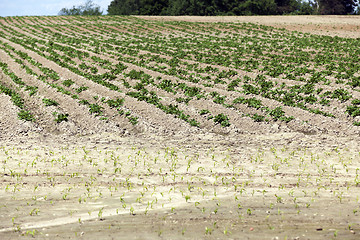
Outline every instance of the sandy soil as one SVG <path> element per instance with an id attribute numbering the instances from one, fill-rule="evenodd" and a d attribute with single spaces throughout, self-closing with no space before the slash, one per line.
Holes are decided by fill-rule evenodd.
<path id="1" fill-rule="evenodd" d="M 292 113 L 310 124 L 296 122 L 288 125 L 278 123 L 256 124 L 249 118 L 242 118 L 223 107 L 205 101 L 191 105 L 187 111 L 205 103 L 211 110 L 228 113 L 234 121 L 229 130 L 205 123 L 200 129 L 192 128 L 186 123 L 144 103 L 131 98 L 122 93 L 113 93 L 98 85 L 87 82 L 79 76 L 14 43 L 7 42 L 12 46 L 22 50 L 44 65 L 61 73 L 62 80 L 73 78 L 79 86 L 86 84 L 90 88 L 79 97 L 90 100 L 96 97 L 125 97 L 125 109 L 129 109 L 141 119 L 138 125 L 133 126 L 120 117 L 116 118 L 111 109 L 104 109 L 111 118 L 108 122 L 96 118 L 69 96 L 65 97 L 45 84 L 37 83 L 39 95 L 57 100 L 62 106 L 45 111 L 40 98 L 30 100 L 40 122 L 32 123 L 21 121 L 8 96 L 0 95 L 0 239 L 157 239 L 360 239 L 360 180 L 359 176 L 360 160 L 360 141 L 358 130 L 343 119 L 326 120 L 318 116 L 306 115 L 299 109 Z M 141 17 L 150 20 L 176 20 L 210 22 L 218 21 L 251 22 L 299 31 L 347 37 L 360 37 L 360 17 L 320 16 L 272 17 Z M 19 74 L 28 85 L 34 83 L 35 79 L 25 77 L 25 70 L 18 67 L 0 50 L 1 59 L 9 61 L 9 68 Z M 59 125 L 54 123 L 51 112 L 55 110 L 70 113 L 70 120 Z M 0 82 L 11 82 L 5 74 L 0 74 Z M 160 92 L 166 101 L 175 102 L 164 92 Z M 149 70 L 143 69 L 148 74 L 162 76 Z M 138 68 L 128 63 L 130 69 Z"/>
<path id="2" fill-rule="evenodd" d="M 357 239 L 360 229 L 359 216 L 359 150 L 358 139 L 339 138 L 328 136 L 306 136 L 302 134 L 245 135 L 237 136 L 223 136 L 207 134 L 187 137 L 180 134 L 168 138 L 152 136 L 135 138 L 108 134 L 82 137 L 40 136 L 21 137 L 2 142 L 0 154 L 2 160 L 1 203 L 1 224 L 0 235 L 2 239 L 13 239 L 23 236 L 41 238 L 126 239 L 130 238 L 143 239 L 157 238 L 172 239 L 182 238 L 191 239 L 205 238 L 256 239 Z"/>
<path id="3" fill-rule="evenodd" d="M 357 38 L 360 38 L 360 16 L 341 16 L 323 15 L 321 16 L 216 16 L 212 17 L 192 16 L 138 16 L 136 17 L 149 20 L 164 21 L 178 21 L 201 22 L 237 22 L 242 23 L 247 22 L 287 29 L 291 31 L 297 31 L 323 35 Z"/>

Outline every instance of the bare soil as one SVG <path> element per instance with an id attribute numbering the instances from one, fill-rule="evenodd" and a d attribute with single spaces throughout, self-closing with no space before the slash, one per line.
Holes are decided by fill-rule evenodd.
<path id="1" fill-rule="evenodd" d="M 189 136 L 180 135 L 168 137 L 128 137 L 105 134 L 80 137 L 32 136 L 3 141 L 1 150 L 2 166 L 1 225 L 0 236 L 4 239 L 27 237 L 63 239 L 70 238 L 101 239 L 200 238 L 260 239 L 357 239 L 359 232 L 359 188 L 356 182 L 359 163 L 359 150 L 358 139 L 340 138 L 333 136 L 308 136 L 301 134 L 286 134 L 223 136 L 212 134 Z"/>
<path id="2" fill-rule="evenodd" d="M 356 38 L 360 38 L 360 17 L 358 16 L 316 15 L 318 16 L 215 16 L 211 17 L 195 16 L 137 16 L 138 18 L 150 20 L 165 21 L 178 21 L 201 22 L 238 22 L 240 23 L 247 22 L 280 28 L 284 28 L 291 31 L 296 31 L 322 35 L 345 37 Z"/>

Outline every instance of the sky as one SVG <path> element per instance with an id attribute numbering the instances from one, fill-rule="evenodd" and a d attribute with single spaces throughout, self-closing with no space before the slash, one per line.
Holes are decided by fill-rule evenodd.
<path id="1" fill-rule="evenodd" d="M 0 0 L 0 17 L 13 16 L 42 16 L 57 15 L 59 11 L 63 8 L 70 8 L 75 5 L 76 6 L 84 4 L 87 0 Z M 108 6 L 112 0 L 93 0 L 93 3 L 100 6 L 101 10 L 103 10 L 103 13 L 107 13 Z"/>

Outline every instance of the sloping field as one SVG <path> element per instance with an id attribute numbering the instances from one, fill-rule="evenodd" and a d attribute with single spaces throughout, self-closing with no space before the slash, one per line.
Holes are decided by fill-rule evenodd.
<path id="1" fill-rule="evenodd" d="M 263 25 L 295 31 L 298 31 L 327 36 L 334 36 L 352 38 L 360 38 L 360 29 L 359 16 L 355 15 L 351 16 L 337 15 L 294 15 L 290 16 L 210 16 L 212 17 L 206 16 L 137 16 L 142 19 L 162 21 L 178 21 L 201 22 L 239 23 L 251 23 Z"/>
<path id="2" fill-rule="evenodd" d="M 213 21 L 213 18 L 181 21 L 177 18 L 104 16 L 100 17 L 16 17 L 0 18 L 0 158 L 1 162 L 0 203 L 0 239 L 34 236 L 40 238 L 124 238 L 158 238 L 308 239 L 335 238 L 358 239 L 360 228 L 359 175 L 360 93 L 360 38 L 355 37 L 359 29 L 350 16 L 346 34 L 338 30 L 344 26 L 335 24 L 330 34 L 314 35 L 309 29 L 317 31 L 331 28 L 327 25 L 305 23 L 289 17 L 291 25 L 272 17 L 266 26 L 263 18 Z M 337 37 L 336 30 L 343 36 L 349 34 L 351 38 Z"/>
<path id="3" fill-rule="evenodd" d="M 39 17 L 1 19 L 1 89 L 20 110 L 13 112 L 31 121 L 34 130 L 52 133 L 85 134 L 104 131 L 121 132 L 127 129 L 132 132 L 156 133 L 181 132 L 191 133 L 202 132 L 245 133 L 294 132 L 315 133 L 358 134 L 360 122 L 356 119 L 360 114 L 359 40 L 347 39 L 280 30 L 274 28 L 246 23 L 203 23 L 146 21 L 135 18 L 108 17 L 94 18 Z M 9 129 L 6 119 L 1 122 L 3 135 Z M 9 112 L 5 106 L 1 111 Z"/>

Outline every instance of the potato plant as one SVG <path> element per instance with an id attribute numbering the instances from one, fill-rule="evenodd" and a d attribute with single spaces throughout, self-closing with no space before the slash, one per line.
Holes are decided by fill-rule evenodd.
<path id="1" fill-rule="evenodd" d="M 277 101 L 280 105 L 299 108 L 313 114 L 318 114 L 332 118 L 336 117 L 327 106 L 333 101 L 339 101 L 342 105 L 352 98 L 351 89 L 333 88 L 321 94 L 322 85 L 328 86 L 332 84 L 328 78 L 337 77 L 337 83 L 346 87 L 347 83 L 341 73 L 346 71 L 352 89 L 356 89 L 356 66 L 351 64 L 352 54 L 346 59 L 339 54 L 328 63 L 329 56 L 327 52 L 329 37 L 311 35 L 303 33 L 291 33 L 267 27 L 250 24 L 238 24 L 228 23 L 222 26 L 223 30 L 215 29 L 214 25 L 198 23 L 199 29 L 204 29 L 205 35 L 198 38 L 199 44 L 194 46 L 191 41 L 188 24 L 176 23 L 183 35 L 170 39 L 163 35 L 161 39 L 167 43 L 158 46 L 159 40 L 149 28 L 161 29 L 157 22 L 146 22 L 145 29 L 132 18 L 134 29 L 128 29 L 126 24 L 117 26 L 133 33 L 141 29 L 148 35 L 135 36 L 120 35 L 123 39 L 109 38 L 99 38 L 99 36 L 111 36 L 122 32 L 96 22 L 98 28 L 93 31 L 94 35 L 89 37 L 74 24 L 70 25 L 67 35 L 61 34 L 61 25 L 31 25 L 33 37 L 12 30 L 11 25 L 3 26 L 7 33 L 7 39 L 26 48 L 87 79 L 115 91 L 124 91 L 130 96 L 157 106 L 166 113 L 171 113 L 195 126 L 199 126 L 198 122 L 201 118 L 184 112 L 185 117 L 176 111 L 170 111 L 159 97 L 154 99 L 146 97 L 147 92 L 146 87 L 154 88 L 156 93 L 161 89 L 174 94 L 174 98 L 179 104 L 192 105 L 191 101 L 203 99 L 213 91 L 224 85 L 227 91 L 236 92 L 238 99 L 250 94 Z M 250 109 L 243 115 L 252 117 L 257 123 L 262 118 L 257 116 L 269 116 L 268 120 L 288 122 L 295 118 L 291 116 L 284 117 L 278 116 L 262 102 L 262 114 Z M 160 73 L 164 76 L 177 77 L 177 82 L 166 79 L 159 81 L 143 71 L 128 70 L 128 64 L 136 65 L 144 69 Z M 335 41 L 338 51 L 347 51 L 355 46 L 351 41 Z M 214 103 L 230 107 L 232 100 L 223 95 L 213 97 Z M 215 32 L 231 36 L 231 40 L 225 44 L 223 40 L 215 34 L 208 34 L 205 26 Z M 59 74 L 35 64 L 48 75 L 48 79 L 58 81 Z M 253 78 L 247 76 L 239 77 L 239 71 L 251 72 L 256 70 L 262 73 Z M 14 50 L 20 57 L 17 61 L 27 61 L 34 64 L 28 54 Z M 55 83 L 50 84 L 67 95 L 75 93 L 60 87 Z M 72 90 L 79 93 L 89 88 L 85 85 Z M 271 49 L 279 50 L 280 54 L 264 54 Z M 234 31 L 250 33 L 252 37 L 234 33 Z M 236 103 L 246 104 L 252 109 L 253 103 L 242 101 Z M 63 83 L 70 88 L 73 80 L 67 80 Z M 311 48 L 305 38 L 311 38 L 313 43 Z M 284 82 L 281 84 L 268 78 L 277 78 Z M 121 79 L 126 87 L 112 80 Z M 29 73 L 34 72 L 32 68 L 25 64 Z M 12 50 L 12 46 L 6 45 L 10 55 Z M 320 66 L 324 66 L 325 70 L 315 71 Z M 260 108 L 259 104 L 254 102 L 256 110 Z M 302 51 L 306 47 L 310 47 L 311 51 Z M 256 101 L 262 101 L 256 97 L 251 97 Z M 199 63 L 208 65 L 200 68 Z M 245 43 L 238 47 L 237 42 Z M 125 79 L 130 78 L 133 85 Z M 136 89 L 140 93 L 135 93 L 132 88 Z M 111 23 L 113 17 L 107 17 Z M 240 53 L 243 58 L 236 58 Z M 228 68 L 220 71 L 219 67 Z M 313 55 L 315 49 L 319 52 Z M 140 42 L 148 43 L 143 46 Z M 287 35 L 286 40 L 282 35 Z M 197 48 L 203 47 L 202 51 Z M 205 50 L 209 53 L 204 55 Z"/>

